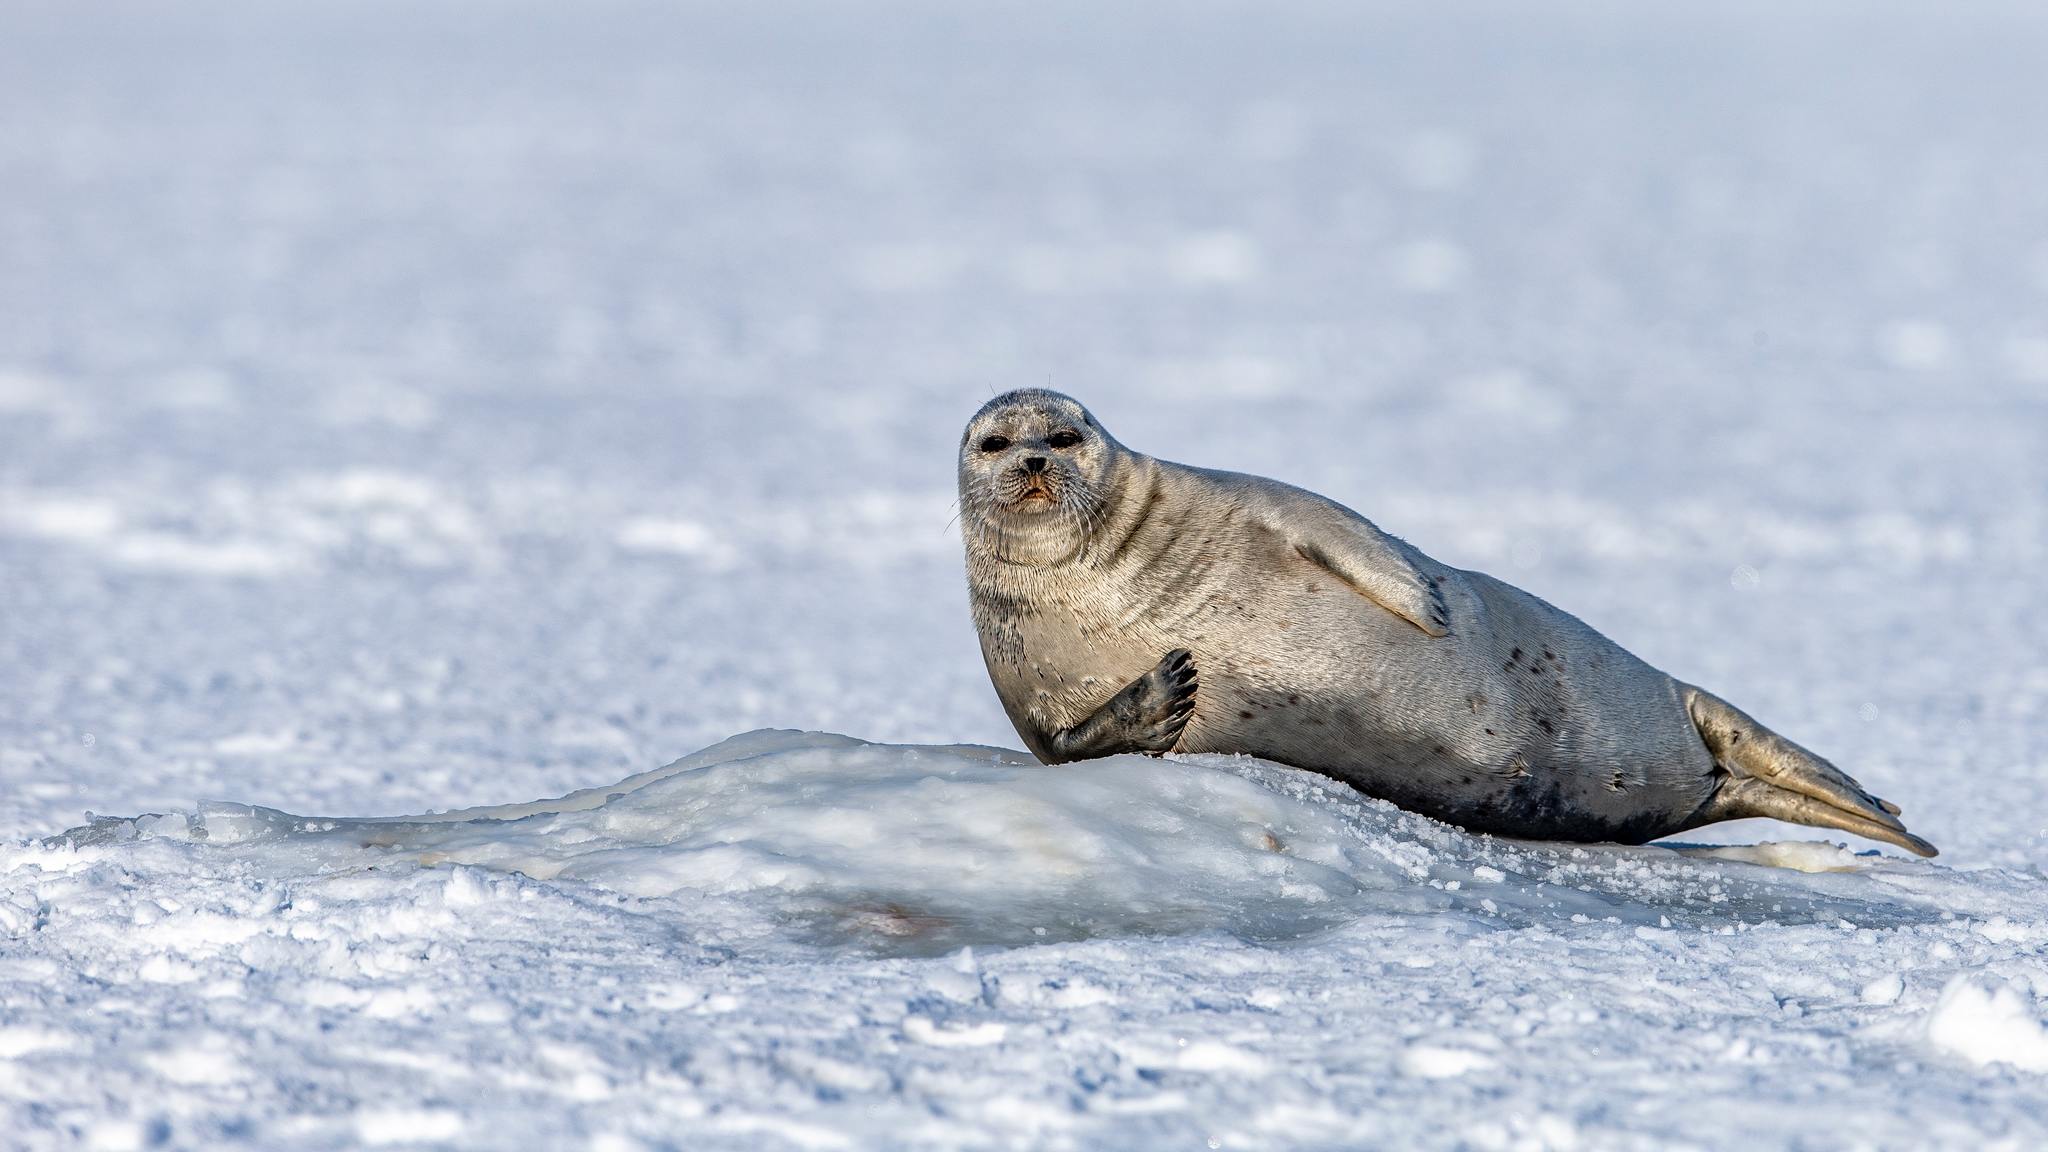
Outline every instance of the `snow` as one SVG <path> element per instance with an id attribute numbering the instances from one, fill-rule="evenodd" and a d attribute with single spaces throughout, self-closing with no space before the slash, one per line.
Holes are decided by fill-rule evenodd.
<path id="1" fill-rule="evenodd" d="M 1991 971 L 2041 983 L 2042 884 L 2038 874 L 1952 868 L 1807 843 L 1622 847 L 1509 842 L 1444 826 L 1298 770 L 1239 757 L 1127 757 L 1049 768 L 993 747 L 882 745 L 821 733 L 758 731 L 618 782 L 543 801 L 398 817 L 309 817 L 227 802 L 152 817 L 106 818 L 0 856 L 25 951 L 0 968 L 27 1024 L 0 1031 L 0 1051 L 26 1092 L 87 1074 L 109 1090 L 183 1101 L 186 1133 L 230 1140 L 244 1115 L 313 1147 L 390 1142 L 502 1145 L 516 1136 L 787 1144 L 1150 1143 L 1190 1132 L 1225 1146 L 1327 1142 L 1365 1123 L 1381 1134 L 1456 1132 L 1477 1143 L 1662 1142 L 1695 1130 L 1695 1113 L 1778 1139 L 1839 1130 L 1837 1113 L 1753 1119 L 1822 1091 L 1877 1141 L 1903 1116 L 1959 1139 L 1984 1119 L 1951 1112 L 1957 1094 L 1989 1101 L 2023 1132 L 2048 1046 L 2039 1009 Z M 1643 1110 L 1611 1121 L 1616 1077 Z M 2016 1072 L 1981 1084 L 1976 1068 L 2002 1062 Z M 335 1084 L 301 1105 L 304 1079 Z"/>
<path id="2" fill-rule="evenodd" d="M 10 1148 L 1544 1147 L 2041 1147 L 2048 987 L 2048 615 L 2038 610 L 2048 558 L 2048 242 L 2042 12 L 2014 1 L 1941 14 L 1902 4 L 1483 7 L 1458 17 L 1317 2 L 1271 10 L 727 6 L 324 0 L 282 8 L 208 0 L 173 7 L 17 5 L 0 40 L 0 1113 Z M 1171 458 L 1274 475 L 1342 499 L 1438 557 L 1516 581 L 1846 766 L 1944 850 L 1934 863 L 1760 821 L 1644 847 L 1526 845 L 1464 834 L 1281 766 L 1223 757 L 1031 765 L 988 688 L 968 621 L 950 502 L 959 424 L 995 389 L 1049 383 L 1077 394 L 1130 444 Z"/>
<path id="3" fill-rule="evenodd" d="M 1988 984 L 1969 976 L 1960 975 L 1950 980 L 1927 1021 L 1928 1038 L 1934 1045 L 1977 1065 L 2002 1063 L 2031 1072 L 2048 1072 L 2048 1022 L 2044 1022 L 2042 1009 L 2029 998 L 2005 983 Z"/>
<path id="4" fill-rule="evenodd" d="M 717 941 L 755 934 L 892 955 L 961 954 L 961 971 L 973 972 L 972 950 L 1090 939 L 1219 933 L 1272 943 L 1299 939 L 1373 915 L 1456 914 L 1511 924 L 1599 921 L 1715 929 L 1764 922 L 1899 924 L 1937 920 L 1986 901 L 1985 893 L 1829 845 L 1766 844 L 1755 848 L 1574 848 L 1475 837 L 1369 799 L 1325 778 L 1241 757 L 1127 757 L 1052 767 L 1004 750 L 878 745 L 827 734 L 762 731 L 741 736 L 652 772 L 555 800 L 410 817 L 320 818 L 216 802 L 189 814 L 101 819 L 31 849 L 36 868 L 51 869 L 52 852 L 80 851 L 67 872 L 119 845 L 126 860 L 158 841 L 198 846 L 206 859 L 226 853 L 256 874 L 281 881 L 362 870 L 453 869 L 444 901 L 475 903 L 485 890 L 468 867 L 543 881 L 569 881 L 642 899 L 685 897 L 679 918 L 709 917 L 691 938 Z M 1786 882 L 1771 867 L 1714 867 L 1701 859 L 1808 863 L 1811 854 L 1856 880 Z M 175 983 L 197 978 L 156 958 L 144 962 L 143 978 Z M 237 945 L 255 930 L 234 921 L 210 930 Z"/>

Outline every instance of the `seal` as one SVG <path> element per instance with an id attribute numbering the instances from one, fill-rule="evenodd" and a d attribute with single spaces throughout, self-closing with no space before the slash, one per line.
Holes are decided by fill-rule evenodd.
<path id="1" fill-rule="evenodd" d="M 1568 613 L 1492 576 L 1443 565 L 1334 501 L 1271 479 L 1179 465 L 1125 448 L 1076 400 L 1033 388 L 995 397 L 968 422 L 958 456 L 960 510 L 972 609 L 986 665 L 1006 712 L 1033 753 L 1048 764 L 1133 752 L 1243 753 L 1322 773 L 1401 806 L 1476 831 L 1532 839 L 1637 843 L 1727 819 L 1766 817 L 1845 831 L 1933 857 L 1935 846 L 1905 830 L 1898 807 L 1871 795 L 1845 773 L 1706 690 L 1674 680 Z"/>

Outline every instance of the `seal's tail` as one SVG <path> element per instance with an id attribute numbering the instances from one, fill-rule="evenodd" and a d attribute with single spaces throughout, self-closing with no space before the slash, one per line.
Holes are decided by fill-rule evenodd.
<path id="1" fill-rule="evenodd" d="M 1926 858 L 1939 854 L 1934 845 L 1910 833 L 1899 819 L 1899 807 L 1869 794 L 1852 778 L 1818 756 L 1775 733 L 1726 702 L 1702 690 L 1686 686 L 1682 693 L 1691 717 L 1709 751 L 1728 774 L 1694 819 L 1693 826 L 1730 819 L 1764 817 L 1841 830 L 1895 845 Z"/>

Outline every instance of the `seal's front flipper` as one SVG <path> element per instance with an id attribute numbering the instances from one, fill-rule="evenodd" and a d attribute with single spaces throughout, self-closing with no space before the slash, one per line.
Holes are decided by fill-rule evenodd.
<path id="1" fill-rule="evenodd" d="M 1435 638 L 1449 635 L 1450 613 L 1438 580 L 1421 570 L 1407 547 L 1369 522 L 1339 505 L 1324 501 L 1323 515 L 1305 518 L 1296 511 L 1273 525 L 1286 534 L 1297 553 L 1326 570 L 1369 599 Z"/>
<path id="2" fill-rule="evenodd" d="M 1728 775 L 1694 819 L 1693 826 L 1727 819 L 1765 817 L 1842 830 L 1902 847 L 1926 858 L 1939 854 L 1936 847 L 1909 832 L 1898 818 L 1899 808 L 1866 792 L 1859 783 L 1825 760 L 1768 729 L 1738 709 L 1708 692 L 1687 686 L 1682 690 L 1687 709 L 1706 747 Z"/>
<path id="3" fill-rule="evenodd" d="M 1163 753 L 1173 749 L 1193 712 L 1199 679 L 1190 653 L 1183 648 L 1168 653 L 1159 664 L 1126 686 L 1095 712 L 1075 726 L 1051 733 L 1045 742 L 1051 755 L 1043 757 L 1048 763 L 1063 763 L 1125 753 Z"/>

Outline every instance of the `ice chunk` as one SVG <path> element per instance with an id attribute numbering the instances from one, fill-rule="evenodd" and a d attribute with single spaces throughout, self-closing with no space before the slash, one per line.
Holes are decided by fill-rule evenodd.
<path id="1" fill-rule="evenodd" d="M 2048 1023 L 2044 1023 L 2040 1009 L 2010 985 L 1960 974 L 1949 981 L 1928 1020 L 1928 1037 L 1934 1045 L 1977 1065 L 2003 1063 L 2029 1072 L 2048 1072 Z"/>

